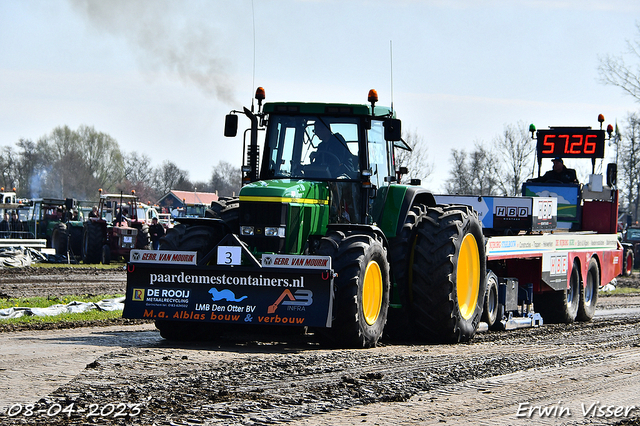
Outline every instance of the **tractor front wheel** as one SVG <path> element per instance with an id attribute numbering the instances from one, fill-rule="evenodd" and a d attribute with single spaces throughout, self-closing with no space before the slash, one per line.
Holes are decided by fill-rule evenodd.
<path id="1" fill-rule="evenodd" d="M 386 323 L 389 303 L 390 275 L 386 249 L 379 238 L 372 235 L 357 233 L 347 233 L 332 231 L 321 242 L 316 254 L 332 256 L 333 270 L 337 273 L 334 283 L 334 313 L 330 335 L 332 342 L 339 347 L 362 348 L 374 347 L 381 337 Z"/>
<path id="2" fill-rule="evenodd" d="M 220 241 L 224 235 L 222 227 L 218 226 L 210 226 L 180 224 L 169 230 L 165 236 L 160 239 L 160 250 L 191 251 L 197 251 L 197 260 L 199 261 L 211 251 Z M 202 323 L 186 321 L 156 320 L 155 324 L 162 337 L 168 340 L 184 341 L 203 340 L 214 338 L 220 335 L 223 329 L 220 324 L 214 323 Z"/>

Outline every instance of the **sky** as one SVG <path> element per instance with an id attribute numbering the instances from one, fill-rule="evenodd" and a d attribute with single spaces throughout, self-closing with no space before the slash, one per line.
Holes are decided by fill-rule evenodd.
<path id="1" fill-rule="evenodd" d="M 638 111 L 640 105 L 618 88 L 599 83 L 597 68 L 601 57 L 626 53 L 626 42 L 639 36 L 640 2 L 628 0 L 595 1 L 589 0 L 398 0 L 394 2 L 378 0 L 183 0 L 0 0 L 0 146 L 14 146 L 20 138 L 38 140 L 59 126 L 90 126 L 115 138 L 123 151 L 147 154 L 155 167 L 167 159 L 188 172 L 192 181 L 209 181 L 215 165 L 221 160 L 240 166 L 243 139 L 223 137 L 224 115 L 250 105 L 257 86 L 265 87 L 267 101 L 366 103 L 369 89 L 377 89 L 380 106 L 392 104 L 405 129 L 417 133 L 425 142 L 434 173 L 422 185 L 436 193 L 442 192 L 451 168 L 451 149 L 472 150 L 476 142 L 489 143 L 509 125 L 534 123 L 539 129 L 551 126 L 598 126 L 597 115 L 603 113 L 607 123 L 623 122 L 629 112 Z M 240 117 L 240 129 L 250 126 L 247 119 Z M 543 162 L 543 172 L 552 165 Z"/>

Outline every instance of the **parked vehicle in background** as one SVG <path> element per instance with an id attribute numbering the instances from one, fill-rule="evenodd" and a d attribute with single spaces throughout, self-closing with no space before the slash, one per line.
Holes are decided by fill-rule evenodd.
<path id="1" fill-rule="evenodd" d="M 174 224 L 173 223 L 173 219 L 170 213 L 158 213 L 158 222 L 161 224 L 167 229 L 173 228 Z"/>
<path id="2" fill-rule="evenodd" d="M 622 239 L 623 243 L 627 243 L 632 245 L 633 261 L 632 263 L 634 268 L 640 267 L 640 227 L 633 226 L 626 229 L 623 233 L 623 237 Z"/>
<path id="3" fill-rule="evenodd" d="M 186 203 L 181 207 L 176 208 L 172 213 L 175 218 L 181 218 L 185 217 L 189 218 L 204 217 L 206 216 L 206 212 L 210 205 L 202 204 L 203 203 L 191 204 Z"/>
<path id="4" fill-rule="evenodd" d="M 149 230 L 146 220 L 146 216 L 149 209 L 145 209 L 139 202 L 133 191 L 130 195 L 120 194 L 103 194 L 100 190 L 100 195 L 98 207 L 98 217 L 91 217 L 84 223 L 83 240 L 83 263 L 98 263 L 109 264 L 112 259 L 116 260 L 121 257 L 128 261 L 130 251 L 135 248 L 148 249 L 150 245 Z M 154 209 L 150 214 L 157 214 Z M 140 214 L 145 216 L 139 217 Z"/>
<path id="5" fill-rule="evenodd" d="M 48 248 L 53 248 L 58 255 L 67 254 L 71 257 L 81 257 L 82 251 L 83 216 L 78 208 L 82 204 L 86 209 L 86 202 L 80 202 L 71 198 L 62 199 L 50 198 L 32 199 L 28 204 L 24 205 L 20 209 L 24 216 L 25 231 L 34 237 L 46 239 Z"/>

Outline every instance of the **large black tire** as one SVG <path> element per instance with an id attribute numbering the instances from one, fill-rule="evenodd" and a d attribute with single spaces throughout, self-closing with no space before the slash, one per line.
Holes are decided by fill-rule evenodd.
<path id="1" fill-rule="evenodd" d="M 179 224 L 168 230 L 167 234 L 160 239 L 160 250 L 197 251 L 197 260 L 199 261 L 211 251 L 220 241 L 225 234 L 220 226 L 211 226 Z M 214 338 L 222 334 L 223 325 L 210 323 L 200 323 L 184 321 L 156 320 L 155 324 L 163 338 L 169 340 L 184 341 L 205 340 Z"/>
<path id="2" fill-rule="evenodd" d="M 580 285 L 580 292 L 579 305 L 576 319 L 579 321 L 591 321 L 595 313 L 598 296 L 598 291 L 600 284 L 600 270 L 595 257 L 590 260 L 584 287 Z"/>
<path id="3" fill-rule="evenodd" d="M 633 272 L 633 268 L 635 265 L 633 247 L 624 247 L 623 254 L 623 267 L 621 275 L 627 277 L 631 276 Z"/>
<path id="4" fill-rule="evenodd" d="M 69 248 L 71 252 L 74 257 L 79 257 L 82 255 L 83 233 L 83 226 L 78 226 L 71 225 L 67 227 L 69 234 Z"/>
<path id="5" fill-rule="evenodd" d="M 496 274 L 489 270 L 486 276 L 486 287 L 482 317 L 482 321 L 488 324 L 488 327 L 493 330 L 501 328 L 499 321 L 502 318 L 498 318 L 499 314 L 498 280 Z"/>
<path id="6" fill-rule="evenodd" d="M 389 320 L 385 331 L 393 338 L 412 338 L 410 303 L 411 299 L 409 278 L 411 266 L 410 264 L 411 258 L 410 253 L 414 244 L 416 235 L 416 225 L 426 216 L 427 206 L 420 204 L 416 204 L 408 212 L 403 225 L 397 236 L 389 241 L 390 248 L 389 253 L 391 274 L 393 276 L 401 303 L 401 308 L 389 309 Z"/>
<path id="7" fill-rule="evenodd" d="M 150 237 L 149 227 L 146 223 L 141 225 L 141 226 L 138 230 L 136 237 L 136 249 L 143 249 L 147 250 L 150 249 L 150 242 L 151 244 Z"/>
<path id="8" fill-rule="evenodd" d="M 55 251 L 56 255 L 66 255 L 67 251 L 68 241 L 68 234 L 67 227 L 65 223 L 59 222 L 54 227 L 52 231 L 51 238 L 51 246 Z"/>
<path id="9" fill-rule="evenodd" d="M 334 281 L 334 301 L 332 327 L 328 330 L 333 344 L 340 347 L 359 348 L 374 347 L 381 337 L 386 323 L 389 303 L 390 276 L 387 252 L 380 238 L 372 235 L 331 231 L 321 240 L 316 254 L 332 256 L 332 266 L 337 275 Z"/>
<path id="10" fill-rule="evenodd" d="M 104 228 L 101 224 L 90 221 L 85 223 L 83 238 L 83 262 L 89 264 L 99 263 L 101 260 L 102 248 L 104 240 Z"/>
<path id="11" fill-rule="evenodd" d="M 450 205 L 446 206 L 429 207 L 426 213 L 416 226 L 417 234 L 413 248 L 409 254 L 412 266 L 410 278 L 411 311 L 417 337 L 430 341 L 451 343 L 468 341 L 472 338 L 481 319 L 486 285 L 486 264 L 484 239 L 480 222 L 476 212 L 465 206 Z"/>
<path id="12" fill-rule="evenodd" d="M 225 234 L 223 229 L 219 226 L 192 225 L 180 224 L 168 230 L 166 235 L 160 239 L 160 250 L 193 251 L 198 252 L 197 261 L 199 261 L 207 255 L 215 247 Z"/>
<path id="13" fill-rule="evenodd" d="M 109 245 L 104 244 L 102 248 L 101 256 L 101 260 L 102 264 L 107 265 L 109 265 L 111 261 L 111 251 Z"/>
<path id="14" fill-rule="evenodd" d="M 233 233 L 239 233 L 239 199 L 236 197 L 223 197 L 218 200 L 212 202 L 210 208 L 205 213 L 205 217 L 219 218 L 227 223 Z"/>
<path id="15" fill-rule="evenodd" d="M 569 281 L 569 286 L 567 289 L 550 292 L 545 292 L 535 296 L 534 301 L 535 310 L 542 316 L 544 322 L 551 323 L 564 323 L 566 324 L 573 323 L 576 319 L 580 302 L 581 283 L 579 265 L 577 261 L 574 261 Z"/>

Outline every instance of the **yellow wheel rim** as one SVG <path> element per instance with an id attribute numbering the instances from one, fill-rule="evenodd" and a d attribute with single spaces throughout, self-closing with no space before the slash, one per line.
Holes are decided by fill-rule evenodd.
<path id="1" fill-rule="evenodd" d="M 367 266 L 365 272 L 362 299 L 364 319 L 368 325 L 373 325 L 377 320 L 381 310 L 383 287 L 381 270 L 379 264 L 374 261 L 370 261 Z"/>
<path id="2" fill-rule="evenodd" d="M 457 272 L 457 299 L 460 313 L 465 320 L 471 318 L 475 311 L 478 302 L 480 282 L 480 263 L 478 246 L 475 237 L 468 233 L 463 239 L 458 257 Z"/>

